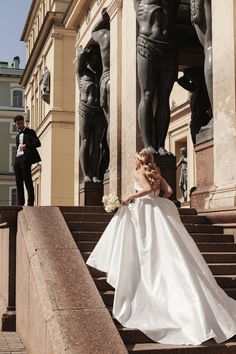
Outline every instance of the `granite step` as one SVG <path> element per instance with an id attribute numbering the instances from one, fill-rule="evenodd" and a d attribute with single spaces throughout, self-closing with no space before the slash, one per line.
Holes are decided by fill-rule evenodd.
<path id="1" fill-rule="evenodd" d="M 209 242 L 201 243 L 203 242 L 196 243 L 201 252 L 216 253 L 236 252 L 236 244 L 230 243 L 213 243 Z M 87 241 L 76 241 L 77 245 L 81 252 L 92 252 L 95 247 L 97 243 L 97 241 L 89 241 L 85 240 Z"/>
<path id="2" fill-rule="evenodd" d="M 89 222 L 91 221 L 68 221 L 67 223 L 70 230 L 73 231 L 98 231 L 103 232 L 107 226 L 107 222 L 103 221 Z M 218 226 L 211 225 L 205 224 L 185 224 L 185 227 L 189 233 L 202 233 L 219 234 L 223 232 L 222 227 Z"/>
<path id="3" fill-rule="evenodd" d="M 196 243 L 211 243 L 211 242 L 220 244 L 225 243 L 233 244 L 234 242 L 234 236 L 229 234 L 215 233 L 216 234 L 204 233 L 197 233 L 191 232 L 190 234 Z"/>
<path id="4" fill-rule="evenodd" d="M 200 251 L 203 252 L 236 252 L 236 244 L 230 243 L 204 243 L 198 242 L 197 245 Z"/>
<path id="5" fill-rule="evenodd" d="M 89 266 L 87 266 L 90 273 L 93 278 L 105 277 L 106 275 L 106 273 L 98 270 Z"/>
<path id="6" fill-rule="evenodd" d="M 226 252 L 228 253 L 220 252 L 203 252 L 202 255 L 207 263 L 211 263 L 212 267 L 215 264 L 221 264 L 223 263 L 224 265 L 231 264 L 235 264 L 236 266 L 236 253 L 234 252 Z M 85 261 L 87 261 L 88 257 L 90 256 L 91 252 L 81 252 L 82 256 Z"/>
<path id="7" fill-rule="evenodd" d="M 59 206 L 60 209 L 63 214 L 63 215 L 67 215 L 69 213 L 106 213 L 104 207 L 102 206 Z M 192 208 L 178 208 L 179 214 L 182 215 L 197 215 L 196 209 Z"/>
<path id="8" fill-rule="evenodd" d="M 108 222 L 112 219 L 113 215 L 114 214 L 104 213 L 93 213 L 85 212 L 87 213 L 77 212 L 70 212 L 68 213 L 64 213 L 64 216 L 67 222 L 74 221 L 83 222 Z M 193 224 L 211 224 L 209 220 L 205 216 L 189 215 L 180 214 L 181 221 L 184 223 Z"/>
<path id="9" fill-rule="evenodd" d="M 144 343 L 128 344 L 127 347 L 128 353 L 133 354 L 236 354 L 236 339 L 233 338 L 222 344 L 218 344 L 213 340 L 208 341 L 201 345 L 197 346 L 187 346 L 179 345 L 181 346 L 171 345 L 167 345 L 156 343 Z"/>
<path id="10" fill-rule="evenodd" d="M 207 263 L 236 263 L 236 252 L 202 252 L 202 254 L 204 258 Z"/>
<path id="11" fill-rule="evenodd" d="M 102 232 L 96 231 L 71 231 L 73 237 L 75 241 L 75 242 L 86 241 L 96 241 L 96 242 L 101 238 Z"/>
<path id="12" fill-rule="evenodd" d="M 113 215 L 106 213 L 82 213 L 76 212 L 72 213 L 72 212 L 70 213 L 65 213 L 64 215 L 67 222 L 67 223 L 71 221 L 86 222 L 107 222 L 107 223 L 111 220 Z"/>
<path id="13" fill-rule="evenodd" d="M 66 215 L 69 213 L 84 213 L 82 214 L 89 213 L 99 213 L 103 214 L 106 213 L 103 206 L 59 206 L 59 210 L 60 209 L 62 213 L 66 220 Z"/>
<path id="14" fill-rule="evenodd" d="M 180 215 L 197 215 L 197 213 L 196 209 L 192 208 L 178 208 L 178 211 Z"/>
<path id="15" fill-rule="evenodd" d="M 96 277 L 98 278 L 93 278 L 94 281 L 99 291 L 110 291 L 114 290 L 112 286 L 111 285 L 107 283 L 106 278 L 107 277 Z"/>
<path id="16" fill-rule="evenodd" d="M 223 288 L 235 288 L 236 290 L 236 275 L 217 275 L 216 274 L 215 279 L 220 287 Z"/>
<path id="17" fill-rule="evenodd" d="M 222 234 L 223 232 L 223 228 L 219 226 L 199 224 L 184 224 L 185 227 L 189 233 L 197 233 L 218 234 Z"/>
<path id="18" fill-rule="evenodd" d="M 67 223 L 70 230 L 73 231 L 92 231 L 103 232 L 107 226 L 107 222 L 95 222 L 77 221 L 68 221 Z"/>
<path id="19" fill-rule="evenodd" d="M 153 343 L 153 341 L 143 333 L 140 331 L 136 329 L 122 327 L 118 327 L 118 330 L 121 337 L 125 344 L 140 343 Z"/>
<path id="20" fill-rule="evenodd" d="M 190 233 L 190 234 L 196 243 L 200 242 L 201 243 L 212 243 L 210 242 L 222 244 L 223 243 L 227 243 L 232 245 L 234 242 L 234 236 L 229 234 L 219 234 L 199 233 Z M 100 231 L 71 231 L 75 242 L 84 241 L 98 241 L 103 233 Z"/>
<path id="21" fill-rule="evenodd" d="M 114 294 L 114 290 L 103 290 L 105 291 L 100 291 L 100 294 L 106 306 L 112 306 L 113 304 Z M 229 296 L 236 300 L 236 288 L 224 288 L 225 293 Z"/>
<path id="22" fill-rule="evenodd" d="M 180 215 L 181 220 L 183 223 L 192 224 L 208 224 L 212 225 L 211 224 L 210 220 L 205 217 L 206 216 L 189 215 Z"/>
<path id="23" fill-rule="evenodd" d="M 233 289 L 235 288 L 236 290 L 236 275 L 218 275 L 214 277 L 220 287 L 224 289 L 224 288 Z M 93 277 L 93 279 L 99 291 L 112 291 L 113 289 L 111 285 L 107 283 L 105 274 L 104 276 L 98 277 Z"/>
<path id="24" fill-rule="evenodd" d="M 236 275 L 236 263 L 209 263 L 208 265 L 210 269 L 214 276 L 215 275 Z"/>

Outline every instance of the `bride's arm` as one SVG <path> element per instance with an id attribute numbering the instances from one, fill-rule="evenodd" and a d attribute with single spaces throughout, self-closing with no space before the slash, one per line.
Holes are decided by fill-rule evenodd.
<path id="1" fill-rule="evenodd" d="M 122 204 L 125 205 L 129 204 L 132 200 L 136 199 L 151 193 L 152 189 L 151 185 L 148 182 L 144 174 L 139 170 L 138 170 L 134 172 L 134 177 L 137 182 L 142 188 L 142 190 L 138 192 L 131 195 L 127 198 L 122 201 Z"/>
<path id="2" fill-rule="evenodd" d="M 164 198 L 169 198 L 173 193 L 173 191 L 171 187 L 170 186 L 162 176 L 161 179 L 161 183 L 160 187 L 163 192 L 164 192 L 163 197 Z"/>

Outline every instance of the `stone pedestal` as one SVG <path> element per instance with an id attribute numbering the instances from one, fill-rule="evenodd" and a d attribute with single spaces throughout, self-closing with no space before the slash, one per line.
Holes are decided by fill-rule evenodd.
<path id="1" fill-rule="evenodd" d="M 198 209 L 204 209 L 205 207 L 206 198 L 208 198 L 210 189 L 212 187 L 214 178 L 213 174 L 214 172 L 214 152 L 213 150 L 214 146 L 213 142 L 212 135 L 207 136 L 205 131 L 202 136 L 198 136 L 197 144 L 195 145 L 196 161 L 196 179 L 197 183 L 196 185 L 196 189 L 191 195 L 191 207 Z"/>
<path id="2" fill-rule="evenodd" d="M 80 183 L 79 194 L 79 205 L 82 206 L 100 206 L 104 204 L 102 204 L 103 190 L 103 182 L 97 183 L 90 182 Z"/>
<path id="3" fill-rule="evenodd" d="M 177 203 L 176 192 L 176 157 L 172 155 L 167 155 L 165 156 L 155 156 L 155 161 L 160 168 L 161 172 L 161 174 L 163 177 L 171 187 L 173 191 L 173 195 L 169 198 Z M 179 201 L 178 204 L 180 205 Z"/>
<path id="4" fill-rule="evenodd" d="M 2 318 L 1 329 L 3 331 L 15 331 L 16 322 L 15 301 L 15 294 L 16 272 L 16 240 L 17 222 L 17 218 L 18 212 L 23 208 L 19 207 L 0 207 L 0 228 L 2 232 L 1 234 L 2 238 L 0 244 L 0 258 L 4 263 L 1 268 L 0 275 L 1 282 L 0 295 L 0 305 Z"/>

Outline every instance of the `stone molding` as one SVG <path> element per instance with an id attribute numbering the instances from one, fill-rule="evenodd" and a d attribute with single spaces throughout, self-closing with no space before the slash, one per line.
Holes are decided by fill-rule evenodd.
<path id="1" fill-rule="evenodd" d="M 111 20 L 114 18 L 117 13 L 117 12 L 121 10 L 123 5 L 123 0 L 113 0 L 109 6 L 107 10 Z"/>

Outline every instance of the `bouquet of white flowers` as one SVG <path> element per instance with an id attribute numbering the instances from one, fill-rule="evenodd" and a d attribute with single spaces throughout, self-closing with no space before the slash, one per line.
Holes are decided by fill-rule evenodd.
<path id="1" fill-rule="evenodd" d="M 119 208 L 121 204 L 118 197 L 111 194 L 107 195 L 104 195 L 102 199 L 102 201 L 104 205 L 105 211 L 109 213 L 113 212 L 115 209 Z"/>

